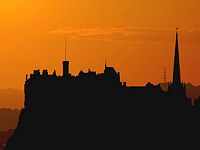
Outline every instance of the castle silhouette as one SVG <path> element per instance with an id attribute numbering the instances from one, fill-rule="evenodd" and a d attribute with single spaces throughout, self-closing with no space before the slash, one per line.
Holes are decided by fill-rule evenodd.
<path id="1" fill-rule="evenodd" d="M 139 145 L 145 139 L 139 140 L 143 137 L 147 138 L 147 143 L 155 140 L 159 141 L 160 133 L 156 134 L 155 131 L 159 130 L 165 135 L 172 134 L 167 130 L 160 130 L 164 127 L 172 128 L 171 122 L 177 122 L 177 113 L 188 120 L 193 114 L 191 100 L 186 97 L 186 93 L 185 84 L 181 81 L 179 57 L 178 38 L 178 34 L 176 31 L 176 38 L 174 64 L 173 78 L 173 82 L 168 84 L 168 91 L 162 91 L 160 85 L 154 85 L 149 82 L 144 86 L 128 86 L 124 83 L 120 82 L 120 73 L 115 71 L 114 67 L 109 67 L 105 64 L 104 72 L 99 74 L 89 70 L 86 74 L 81 70 L 77 76 L 71 75 L 69 71 L 69 61 L 63 61 L 63 72 L 62 76 L 58 76 L 55 71 L 50 75 L 46 69 L 41 74 L 39 70 L 34 70 L 34 74 L 30 74 L 30 78 L 27 76 L 25 84 L 25 107 L 21 111 L 17 128 L 7 143 L 5 150 L 19 150 L 52 149 L 78 149 L 82 148 L 93 149 L 123 148 L 133 146 L 132 142 L 134 142 L 134 146 Z M 151 135 L 157 135 L 155 138 Z M 137 140 L 132 139 L 137 138 Z"/>

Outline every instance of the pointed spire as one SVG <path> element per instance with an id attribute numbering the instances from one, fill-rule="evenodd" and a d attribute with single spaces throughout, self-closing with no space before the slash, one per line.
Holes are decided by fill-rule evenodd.
<path id="1" fill-rule="evenodd" d="M 180 69 L 179 55 L 178 40 L 178 28 L 176 28 L 176 40 L 175 49 L 174 64 L 173 79 L 173 83 L 179 85 L 177 84 L 181 84 Z"/>

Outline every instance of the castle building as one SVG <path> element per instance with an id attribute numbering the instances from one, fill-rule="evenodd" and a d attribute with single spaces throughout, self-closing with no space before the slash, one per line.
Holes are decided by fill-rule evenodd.
<path id="1" fill-rule="evenodd" d="M 5 150 L 13 150 L 58 149 L 93 149 L 100 145 L 105 149 L 109 143 L 112 150 L 114 144 L 124 141 L 123 148 L 129 140 L 129 147 L 134 146 L 132 138 L 130 141 L 130 136 L 140 137 L 144 138 L 148 135 L 152 135 L 147 140 L 157 141 L 161 136 L 155 136 L 156 131 L 161 132 L 166 137 L 170 124 L 177 121 L 176 114 L 180 115 L 179 111 L 191 107 L 186 97 L 186 93 L 185 84 L 181 82 L 178 41 L 178 33 L 176 33 L 176 38 L 174 62 L 173 82 L 169 84 L 169 88 L 167 92 L 162 91 L 159 84 L 155 86 L 149 82 L 144 86 L 127 86 L 125 82 L 122 86 L 120 79 L 120 73 L 116 71 L 113 67 L 109 67 L 105 64 L 104 72 L 98 74 L 94 71 L 88 70 L 88 72 L 80 71 L 77 76 L 71 75 L 69 69 L 69 61 L 63 61 L 63 74 L 59 77 L 56 73 L 50 74 L 45 69 L 41 74 L 39 70 L 35 70 L 25 82 L 25 108 L 22 109 L 19 119 L 18 125 L 14 133 L 7 143 Z M 152 140 L 153 136 L 159 138 L 156 140 Z M 186 114 L 181 113 L 184 119 Z"/>

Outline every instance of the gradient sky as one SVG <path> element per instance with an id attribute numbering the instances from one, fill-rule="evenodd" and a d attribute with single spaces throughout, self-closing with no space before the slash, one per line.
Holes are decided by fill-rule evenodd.
<path id="1" fill-rule="evenodd" d="M 168 0 L 166 1 L 156 0 L 61 0 L 8 0 L 4 1 L 0 1 L 0 69 L 0 88 L 13 88 L 23 90 L 25 78 L 25 75 L 32 73 L 34 69 L 48 69 L 51 74 L 55 68 L 58 74 L 62 74 L 62 61 L 64 58 L 64 37 L 67 36 L 67 56 L 70 61 L 70 72 L 76 76 L 80 70 L 86 71 L 90 68 L 98 73 L 103 72 L 105 60 L 108 66 L 114 66 L 121 74 L 122 81 L 127 81 L 128 85 L 144 85 L 149 81 L 155 84 L 163 81 L 163 68 L 167 66 L 167 81 L 172 80 L 172 75 L 175 40 L 175 28 L 179 26 L 179 40 L 181 67 L 182 80 L 186 82 L 190 82 L 196 85 L 200 84 L 200 72 L 199 68 L 200 46 L 200 0 Z"/>

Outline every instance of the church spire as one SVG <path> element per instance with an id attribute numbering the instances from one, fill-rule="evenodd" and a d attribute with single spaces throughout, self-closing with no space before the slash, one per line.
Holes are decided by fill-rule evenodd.
<path id="1" fill-rule="evenodd" d="M 174 64 L 173 79 L 173 83 L 177 85 L 181 84 L 180 69 L 179 55 L 178 40 L 178 28 L 176 28 L 176 38 L 175 51 Z"/>

